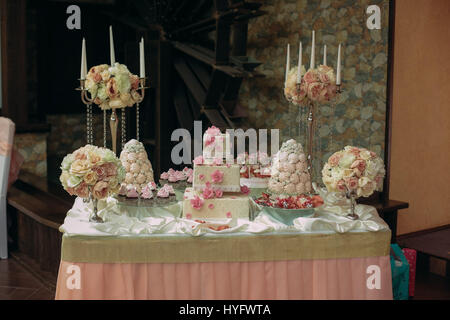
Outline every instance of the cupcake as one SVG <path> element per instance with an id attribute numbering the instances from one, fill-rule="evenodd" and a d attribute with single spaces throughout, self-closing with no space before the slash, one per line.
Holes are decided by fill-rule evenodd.
<path id="1" fill-rule="evenodd" d="M 162 188 L 158 190 L 157 195 L 157 202 L 159 205 L 163 205 L 169 203 L 170 201 L 170 195 L 169 191 L 165 188 Z"/>
<path id="2" fill-rule="evenodd" d="M 152 187 L 148 186 L 152 184 L 150 183 L 144 187 L 141 193 L 141 201 L 147 205 L 149 205 L 153 203 L 153 193 L 151 188 Z"/>

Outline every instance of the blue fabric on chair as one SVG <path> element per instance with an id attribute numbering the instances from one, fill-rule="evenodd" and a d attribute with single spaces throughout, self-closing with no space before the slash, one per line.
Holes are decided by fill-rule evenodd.
<path id="1" fill-rule="evenodd" d="M 0 259 L 5 259 L 8 257 L 7 238 L 7 225 L 6 202 L 6 198 L 8 186 L 8 182 L 12 147 L 15 129 L 15 124 L 9 119 L 0 116 Z"/>
<path id="2" fill-rule="evenodd" d="M 409 264 L 400 247 L 396 244 L 391 244 L 391 253 L 390 258 L 391 266 L 392 280 L 393 296 L 394 300 L 408 300 L 409 294 Z"/>

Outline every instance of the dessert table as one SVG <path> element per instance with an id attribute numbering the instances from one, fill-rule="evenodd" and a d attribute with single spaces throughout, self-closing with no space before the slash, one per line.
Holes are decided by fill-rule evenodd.
<path id="1" fill-rule="evenodd" d="M 252 207 L 259 213 L 253 222 L 243 219 L 230 219 L 226 222 L 231 227 L 221 231 L 212 230 L 205 224 L 182 218 L 180 202 L 164 208 L 133 208 L 120 206 L 114 198 L 100 203 L 99 214 L 107 222 L 99 224 L 89 222 L 90 206 L 77 198 L 60 229 L 63 234 L 61 261 L 57 284 L 56 299 L 392 299 L 392 289 L 389 253 L 391 232 L 374 208 L 366 205 L 358 205 L 356 211 L 361 219 L 351 221 L 344 214 L 348 208 L 345 203 L 337 205 L 328 199 L 323 207 L 311 217 L 297 218 L 291 227 L 275 220 L 260 207 Z"/>

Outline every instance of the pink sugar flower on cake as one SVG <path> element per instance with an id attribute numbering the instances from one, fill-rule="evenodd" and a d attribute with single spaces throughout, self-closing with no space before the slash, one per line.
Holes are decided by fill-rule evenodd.
<path id="1" fill-rule="evenodd" d="M 232 216 L 231 212 L 227 212 L 226 215 L 227 218 L 232 218 Z"/>
<path id="2" fill-rule="evenodd" d="M 194 164 L 199 165 L 203 164 L 204 163 L 204 159 L 202 155 L 200 155 L 196 157 L 193 161 Z"/>
<path id="3" fill-rule="evenodd" d="M 214 126 L 212 126 L 206 130 L 206 132 L 208 135 L 217 136 L 215 135 L 220 135 L 221 133 L 220 129 Z"/>
<path id="4" fill-rule="evenodd" d="M 200 181 L 203 181 L 205 177 L 205 175 L 203 174 L 199 174 L 199 176 L 198 177 Z"/>
<path id="5" fill-rule="evenodd" d="M 192 207 L 197 210 L 201 209 L 204 203 L 204 202 L 199 196 L 195 196 L 193 200 L 192 198 L 190 201 Z"/>
<path id="6" fill-rule="evenodd" d="M 218 157 L 217 157 L 213 159 L 213 164 L 216 165 L 222 165 L 223 163 L 223 159 Z"/>
<path id="7" fill-rule="evenodd" d="M 245 186 L 241 186 L 241 192 L 246 195 L 248 195 L 250 192 L 250 190 L 247 186 L 243 185 Z"/>
<path id="8" fill-rule="evenodd" d="M 214 190 L 210 187 L 209 188 L 208 186 L 204 188 L 203 191 L 202 195 L 204 199 L 210 199 L 214 198 L 215 192 L 214 194 Z"/>
<path id="9" fill-rule="evenodd" d="M 214 210 L 214 204 L 212 203 L 211 202 L 208 206 L 208 208 L 212 210 L 213 208 Z"/>
<path id="10" fill-rule="evenodd" d="M 218 198 L 222 198 L 223 196 L 223 190 L 219 188 L 215 190 L 215 196 Z"/>
<path id="11" fill-rule="evenodd" d="M 214 143 L 215 141 L 215 136 L 210 136 L 208 135 L 205 140 L 205 145 L 206 147 Z"/>
<path id="12" fill-rule="evenodd" d="M 219 170 L 215 170 L 211 175 L 211 180 L 212 178 L 213 183 L 221 183 L 223 180 L 224 173 L 223 172 Z"/>
<path id="13" fill-rule="evenodd" d="M 188 179 L 187 180 L 188 183 L 193 183 L 193 175 L 189 175 Z"/>
<path id="14" fill-rule="evenodd" d="M 187 219 L 192 219 L 192 214 L 191 213 L 187 213 L 186 216 Z"/>

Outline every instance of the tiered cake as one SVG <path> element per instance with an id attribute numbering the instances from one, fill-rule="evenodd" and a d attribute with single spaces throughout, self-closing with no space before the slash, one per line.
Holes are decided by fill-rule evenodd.
<path id="1" fill-rule="evenodd" d="M 293 139 L 291 139 L 283 143 L 281 148 L 273 159 L 271 174 L 271 177 L 268 184 L 268 189 L 271 193 L 281 195 L 289 195 L 289 196 L 309 193 L 311 190 L 311 181 L 306 158 L 302 146 Z"/>
<path id="2" fill-rule="evenodd" d="M 240 181 L 240 165 L 232 163 L 224 163 L 225 153 L 220 150 L 226 151 L 224 147 L 229 139 L 226 135 L 222 134 L 219 129 L 212 127 L 205 132 L 203 139 L 203 156 L 197 157 L 194 161 L 194 176 L 192 188 L 187 188 L 184 195 L 183 210 L 183 216 L 187 218 L 249 218 L 249 208 L 248 187 L 241 190 Z"/>

